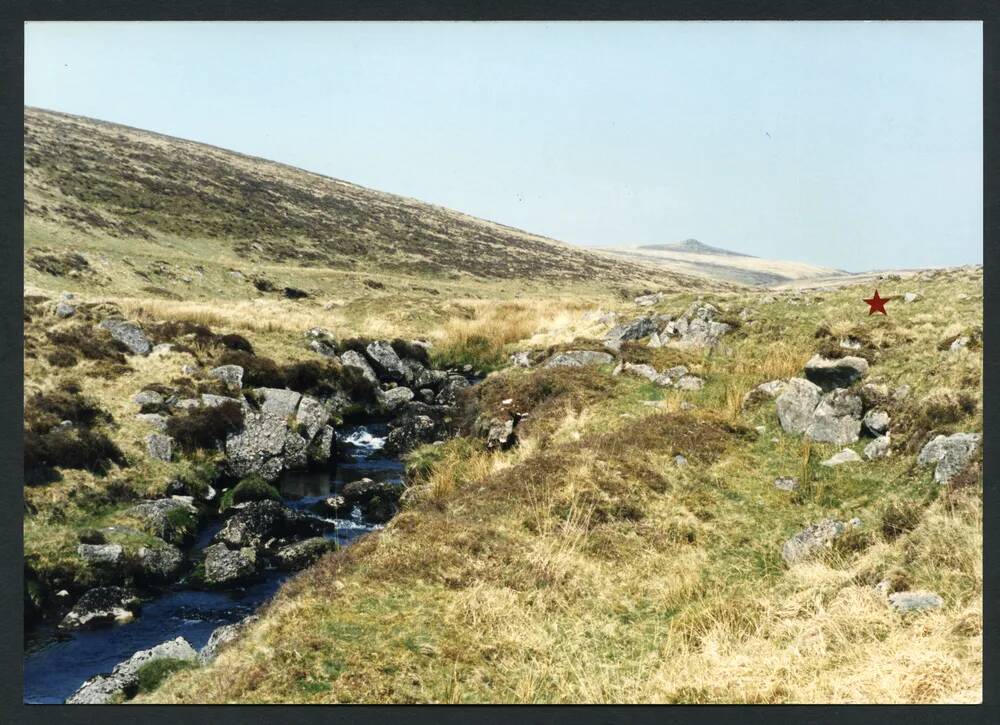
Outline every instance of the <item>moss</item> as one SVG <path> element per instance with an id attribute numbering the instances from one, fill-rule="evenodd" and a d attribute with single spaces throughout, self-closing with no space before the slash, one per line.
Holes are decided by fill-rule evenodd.
<path id="1" fill-rule="evenodd" d="M 268 500 L 281 501 L 281 496 L 277 489 L 258 475 L 251 475 L 240 480 L 238 484 L 224 493 L 220 500 L 220 510 L 224 511 L 239 503 L 254 501 Z"/>
<path id="2" fill-rule="evenodd" d="M 140 667 L 136 674 L 138 683 L 138 692 L 143 693 L 152 692 L 170 675 L 176 672 L 191 669 L 197 666 L 195 662 L 173 658 L 160 658 L 145 664 Z"/>

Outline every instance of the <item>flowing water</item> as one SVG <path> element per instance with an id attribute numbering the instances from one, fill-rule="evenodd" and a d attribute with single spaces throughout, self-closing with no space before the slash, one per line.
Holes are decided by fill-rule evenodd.
<path id="1" fill-rule="evenodd" d="M 294 574 L 272 570 L 250 585 L 234 591 L 207 591 L 176 588 L 143 603 L 142 612 L 130 623 L 97 630 L 63 631 L 52 625 L 39 625 L 26 634 L 24 664 L 24 702 L 29 703 L 61 703 L 86 680 L 95 675 L 110 672 L 114 666 L 137 652 L 182 635 L 196 650 L 205 645 L 214 628 L 243 619 L 272 597 L 283 581 Z M 346 483 L 365 477 L 380 481 L 402 482 L 403 465 L 399 460 L 381 455 L 387 429 L 381 423 L 364 426 L 347 426 L 338 431 L 338 439 L 347 444 L 348 454 L 333 472 L 286 473 L 279 487 L 288 507 L 303 509 L 336 492 Z M 350 518 L 336 521 L 337 527 L 327 535 L 345 545 L 360 535 L 379 527 L 364 521 L 356 509 Z M 195 550 L 206 546 L 222 524 L 217 520 L 201 532 Z"/>

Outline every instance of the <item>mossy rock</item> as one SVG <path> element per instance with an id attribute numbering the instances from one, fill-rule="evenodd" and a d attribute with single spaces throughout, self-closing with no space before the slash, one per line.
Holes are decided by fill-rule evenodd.
<path id="1" fill-rule="evenodd" d="M 245 502 L 267 500 L 282 501 L 281 496 L 277 489 L 258 475 L 252 475 L 242 479 L 238 484 L 224 493 L 220 500 L 220 510 L 224 511 L 238 504 Z"/>

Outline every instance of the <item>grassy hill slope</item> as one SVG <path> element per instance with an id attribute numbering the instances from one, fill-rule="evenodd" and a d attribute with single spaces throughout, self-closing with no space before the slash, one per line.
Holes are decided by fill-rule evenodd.
<path id="1" fill-rule="evenodd" d="M 515 702 L 817 703 L 976 702 L 982 698 L 982 476 L 977 466 L 945 486 L 934 483 L 931 469 L 915 465 L 916 451 L 937 432 L 981 430 L 981 350 L 949 350 L 954 336 L 982 330 L 982 276 L 979 270 L 957 270 L 886 285 L 886 295 L 916 290 L 923 298 L 910 305 L 895 300 L 888 317 L 865 315 L 861 299 L 871 288 L 852 286 L 810 295 L 741 293 L 708 297 L 729 314 L 748 308 L 748 318 L 714 354 L 625 346 L 624 358 L 662 368 L 682 363 L 707 381 L 700 391 L 677 391 L 603 369 L 514 369 L 492 375 L 479 395 L 485 410 L 511 403 L 531 414 L 518 446 L 506 452 L 487 452 L 481 440 L 466 437 L 418 450 L 410 457 L 406 507 L 383 531 L 324 559 L 286 585 L 258 621 L 211 666 L 179 673 L 139 701 L 180 703 Z M 894 445 L 891 457 L 830 468 L 819 464 L 842 447 L 809 441 L 781 430 L 773 401 L 742 411 L 743 394 L 764 380 L 801 374 L 808 357 L 846 335 L 861 340 L 871 368 L 867 381 L 910 392 L 887 401 Z M 781 560 L 782 542 L 824 516 L 861 523 L 817 558 L 790 566 Z M 891 609 L 885 591 L 930 590 L 942 595 L 944 607 L 906 616 Z M 668 295 L 653 310 L 676 314 L 692 297 Z M 551 325 L 545 343 L 576 336 L 580 329 Z M 800 486 L 790 493 L 773 485 L 779 476 L 795 476 Z"/>
<path id="2" fill-rule="evenodd" d="M 533 280 L 540 283 L 685 284 L 685 278 L 575 248 L 553 240 L 421 202 L 380 192 L 276 163 L 201 144 L 95 120 L 31 108 L 25 108 L 25 213 L 26 277 L 29 284 L 51 287 L 52 276 L 68 276 L 109 291 L 128 290 L 163 296 L 239 296 L 254 292 L 249 278 L 270 273 L 287 280 L 292 269 L 324 270 L 327 275 L 314 283 L 343 278 L 343 273 L 374 273 L 446 280 Z"/>

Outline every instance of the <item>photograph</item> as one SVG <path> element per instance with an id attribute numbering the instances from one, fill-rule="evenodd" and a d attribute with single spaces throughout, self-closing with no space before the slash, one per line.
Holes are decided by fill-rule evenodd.
<path id="1" fill-rule="evenodd" d="M 7 637 L 23 653 L 14 692 L 23 710 L 101 722 L 105 711 L 39 705 L 982 705 L 984 688 L 984 159 L 984 24 L 981 20 L 857 21 L 112 21 L 59 19 L 23 22 L 23 154 L 22 265 L 10 264 L 12 294 L 23 279 L 23 349 L 12 310 L 13 365 L 23 363 L 23 459 L 23 546 L 6 553 L 23 573 L 23 623 Z"/>

